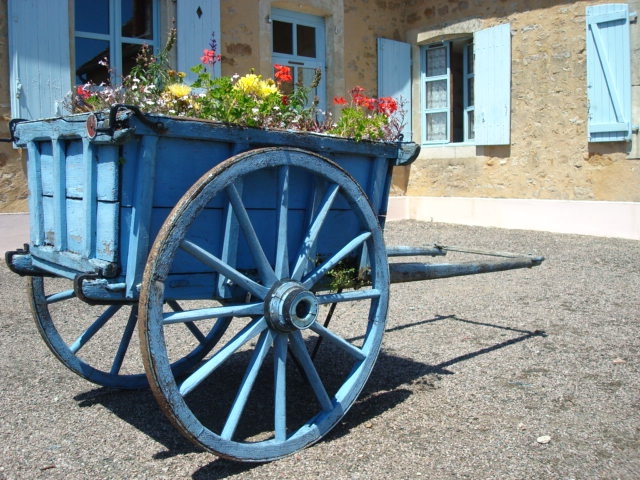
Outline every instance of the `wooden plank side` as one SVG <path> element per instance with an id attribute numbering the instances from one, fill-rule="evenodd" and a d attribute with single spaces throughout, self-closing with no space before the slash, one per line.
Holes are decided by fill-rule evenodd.
<path id="1" fill-rule="evenodd" d="M 177 45 L 177 62 L 178 70 L 185 72 L 187 82 L 193 82 L 196 78 L 195 74 L 190 70 L 192 66 L 200 64 L 200 59 L 203 53 L 203 49 L 208 48 L 213 33 L 218 45 L 219 54 L 221 47 L 220 0 L 180 0 L 177 4 L 177 27 L 178 36 Z M 221 73 L 219 61 L 213 68 L 213 75 L 218 77 Z"/>
<path id="2" fill-rule="evenodd" d="M 402 132 L 404 141 L 411 141 L 412 137 L 411 116 L 411 103 L 412 99 L 411 92 L 411 45 L 407 43 L 383 38 L 378 38 L 378 97 L 391 97 L 398 101 L 401 105 L 408 113 L 405 118 L 406 124 Z"/>
<path id="3" fill-rule="evenodd" d="M 475 110 L 475 143 L 479 145 L 508 145 L 510 141 L 511 78 L 511 41 L 510 24 L 502 24 L 495 27 L 479 31 L 474 34 Z"/>
<path id="4" fill-rule="evenodd" d="M 49 118 L 62 113 L 62 101 L 71 88 L 69 18 L 69 0 L 10 0 L 8 4 L 9 24 L 11 111 L 13 117 L 26 119 Z"/>
<path id="5" fill-rule="evenodd" d="M 630 140 L 631 132 L 631 74 L 629 12 L 627 4 L 604 4 L 587 7 L 586 11 L 587 45 L 587 89 L 589 104 L 588 131 L 588 140 L 594 142 Z"/>

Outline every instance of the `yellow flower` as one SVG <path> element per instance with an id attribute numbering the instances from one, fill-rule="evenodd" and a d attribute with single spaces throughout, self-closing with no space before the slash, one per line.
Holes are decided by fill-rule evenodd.
<path id="1" fill-rule="evenodd" d="M 189 95 L 192 89 L 188 86 L 183 84 L 171 84 L 166 87 L 166 89 L 173 97 L 177 98 L 181 98 Z"/>
<path id="2" fill-rule="evenodd" d="M 269 80 L 261 82 L 260 89 L 261 87 L 261 95 L 264 97 L 274 93 L 278 93 L 278 89 L 274 81 L 270 79 Z"/>
<path id="3" fill-rule="evenodd" d="M 271 94 L 279 92 L 275 84 L 272 80 L 264 81 L 260 75 L 248 74 L 240 78 L 239 78 L 234 86 L 234 89 L 239 90 L 246 94 L 255 96 L 259 98 L 263 98 Z"/>

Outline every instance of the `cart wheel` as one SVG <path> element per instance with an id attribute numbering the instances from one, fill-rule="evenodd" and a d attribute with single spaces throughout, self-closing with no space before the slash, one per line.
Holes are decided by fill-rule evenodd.
<path id="1" fill-rule="evenodd" d="M 139 354 L 137 338 L 133 335 L 138 317 L 138 303 L 90 306 L 76 298 L 71 281 L 63 278 L 29 277 L 27 286 L 32 312 L 40 334 L 49 348 L 64 365 L 80 376 L 99 385 L 116 388 L 131 389 L 147 387 L 148 383 Z M 171 363 L 176 375 L 183 374 L 198 363 L 210 350 L 224 332 L 224 320 L 209 328 L 207 336 L 193 325 L 189 324 L 191 341 L 187 350 L 183 347 Z M 173 302 L 170 308 L 177 310 L 183 307 Z"/>
<path id="2" fill-rule="evenodd" d="M 364 192 L 353 178 L 336 164 L 315 154 L 292 148 L 256 149 L 230 158 L 207 173 L 186 193 L 165 222 L 150 252 L 140 297 L 141 320 L 139 328 L 142 353 L 152 389 L 162 409 L 182 434 L 198 445 L 221 456 L 242 461 L 268 461 L 289 455 L 319 440 L 340 421 L 362 390 L 378 355 L 385 326 L 389 292 L 388 266 L 381 228 Z M 236 303 L 205 309 L 195 309 L 178 316 L 165 314 L 162 310 L 173 264 L 183 265 L 185 255 L 217 273 L 241 292 Z M 166 350 L 170 338 L 165 328 L 174 322 L 218 317 L 232 315 L 230 328 L 197 370 L 181 381 L 170 370 Z M 345 264 L 346 258 L 367 258 L 369 281 L 357 289 L 339 287 L 335 293 L 323 286 Z M 219 251 L 203 246 L 208 236 L 202 234 L 202 223 L 209 224 L 214 209 L 226 212 L 220 234 L 226 244 L 238 244 L 245 248 L 234 261 L 224 261 Z M 346 314 L 334 317 L 330 326 L 319 317 L 336 302 Z M 245 271 L 239 265 L 249 257 L 254 260 Z"/>

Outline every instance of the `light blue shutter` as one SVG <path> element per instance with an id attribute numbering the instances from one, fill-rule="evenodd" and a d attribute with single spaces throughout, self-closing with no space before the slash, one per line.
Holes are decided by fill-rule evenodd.
<path id="1" fill-rule="evenodd" d="M 200 58 L 203 56 L 203 50 L 208 49 L 213 32 L 218 46 L 217 55 L 221 49 L 220 0 L 178 0 L 177 5 L 177 64 L 178 70 L 187 73 L 186 81 L 191 82 L 195 80 L 195 76 L 190 69 L 201 62 Z M 219 61 L 214 67 L 213 76 L 221 76 L 220 64 Z"/>
<path id="2" fill-rule="evenodd" d="M 592 142 L 619 141 L 629 140 L 631 135 L 631 81 L 630 58 L 630 36 L 628 4 L 604 4 L 586 8 L 587 46 L 587 80 L 589 108 L 588 140 Z"/>
<path id="3" fill-rule="evenodd" d="M 508 145 L 510 140 L 511 60 L 511 43 L 510 24 L 502 24 L 491 28 L 479 31 L 474 34 L 474 86 L 475 108 L 475 143 L 479 145 Z"/>
<path id="4" fill-rule="evenodd" d="M 378 97 L 391 97 L 399 101 L 404 102 L 404 108 L 406 111 L 405 119 L 406 124 L 403 131 L 403 141 L 412 141 L 411 118 L 411 46 L 407 43 L 382 38 L 378 38 Z"/>
<path id="5" fill-rule="evenodd" d="M 68 0 L 9 0 L 8 7 L 11 113 L 13 118 L 37 119 L 55 116 L 62 113 L 62 102 L 71 89 L 69 19 L 69 9 Z"/>

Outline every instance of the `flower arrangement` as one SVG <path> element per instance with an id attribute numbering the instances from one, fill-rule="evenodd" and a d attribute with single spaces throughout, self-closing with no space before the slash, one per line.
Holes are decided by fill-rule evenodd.
<path id="1" fill-rule="evenodd" d="M 167 58 L 175 43 L 176 30 L 172 29 L 166 44 L 158 54 L 154 54 L 148 46 L 143 46 L 129 75 L 123 77 L 120 86 L 87 84 L 78 86 L 69 99 L 68 106 L 72 113 L 104 109 L 116 103 L 135 104 L 144 111 L 167 115 L 205 119 L 243 126 L 271 129 L 281 129 L 325 133 L 359 140 L 392 141 L 400 140 L 405 113 L 391 97 L 375 98 L 366 96 L 362 87 L 354 87 L 350 92 L 350 101 L 340 97 L 334 98 L 334 103 L 341 111 L 335 122 L 331 113 L 318 110 L 317 99 L 309 102 L 309 94 L 320 82 L 320 71 L 316 70 L 310 86 L 294 85 L 291 68 L 275 64 L 273 78 L 264 78 L 252 71 L 244 75 L 213 77 L 210 72 L 221 57 L 217 52 L 217 44 L 213 35 L 198 64 L 191 69 L 198 77 L 190 86 L 183 81 L 187 74 L 172 69 Z M 109 64 L 104 60 L 99 63 L 109 70 Z"/>

